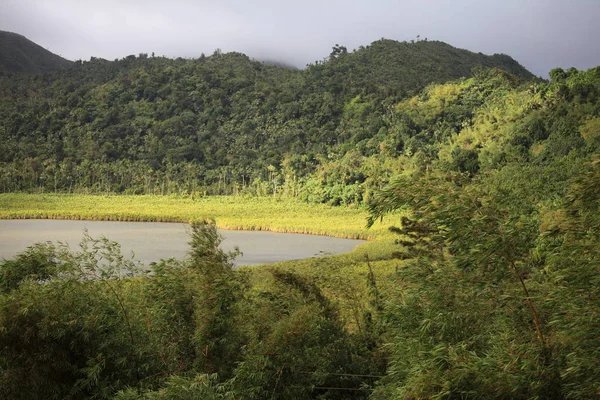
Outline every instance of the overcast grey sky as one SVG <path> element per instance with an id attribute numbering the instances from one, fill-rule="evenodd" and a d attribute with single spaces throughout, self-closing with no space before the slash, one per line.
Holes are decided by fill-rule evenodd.
<path id="1" fill-rule="evenodd" d="M 535 74 L 546 77 L 549 70 L 555 67 L 586 69 L 600 64 L 600 0 L 304 0 L 300 1 L 270 0 L 0 0 L 0 29 L 20 33 L 49 50 L 71 60 L 88 60 L 91 56 L 113 59 L 144 52 L 173 57 L 197 57 L 202 53 L 211 54 L 217 48 L 227 51 L 240 51 L 252 57 L 279 60 L 301 67 L 327 56 L 336 42 L 352 49 L 383 37 L 398 40 L 412 40 L 418 35 L 477 52 L 509 54 Z"/>

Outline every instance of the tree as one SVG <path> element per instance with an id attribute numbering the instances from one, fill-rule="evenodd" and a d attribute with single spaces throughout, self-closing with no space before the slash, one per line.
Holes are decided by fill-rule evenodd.
<path id="1" fill-rule="evenodd" d="M 217 373 L 220 378 L 229 377 L 234 361 L 240 357 L 239 349 L 242 344 L 243 336 L 236 324 L 237 303 L 241 297 L 241 284 L 232 269 L 232 259 L 240 252 L 227 253 L 218 247 L 222 239 L 216 228 L 214 221 L 202 220 L 191 222 L 191 233 L 189 267 L 193 273 L 193 279 L 199 290 L 197 304 L 195 311 L 195 325 L 194 340 L 197 358 L 196 363 L 200 371 L 207 373 Z"/>
<path id="2" fill-rule="evenodd" d="M 399 243 L 408 250 L 409 265 L 400 278 L 417 287 L 404 297 L 404 306 L 392 303 L 387 310 L 389 317 L 404 322 L 396 331 L 395 345 L 397 350 L 392 357 L 390 376 L 402 377 L 398 382 L 385 378 L 382 390 L 390 396 L 421 397 L 493 393 L 498 398 L 517 392 L 522 396 L 542 396 L 546 398 L 562 398 L 559 363 L 547 338 L 549 328 L 542 319 L 539 306 L 543 301 L 530 287 L 538 282 L 531 282 L 539 267 L 535 260 L 534 250 L 538 236 L 538 221 L 527 202 L 517 208 L 510 193 L 470 182 L 460 175 L 430 175 L 416 180 L 406 179 L 398 180 L 389 185 L 370 205 L 370 222 L 402 207 L 409 207 L 411 215 L 402 219 L 402 227 L 392 229 L 400 236 Z M 521 385 L 515 382 L 517 371 L 507 367 L 515 362 L 528 377 Z M 496 358 L 488 364 L 487 358 L 492 352 Z"/>

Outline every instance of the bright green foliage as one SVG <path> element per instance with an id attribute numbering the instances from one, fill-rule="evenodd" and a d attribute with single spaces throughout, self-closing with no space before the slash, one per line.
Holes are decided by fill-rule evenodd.
<path id="1" fill-rule="evenodd" d="M 375 197 L 370 206 L 372 221 L 398 208 L 407 207 L 412 211 L 410 216 L 401 218 L 401 226 L 392 230 L 401 235 L 397 241 L 404 246 L 404 257 L 409 259 L 397 273 L 398 292 L 390 297 L 385 309 L 394 337 L 391 341 L 392 354 L 387 374 L 373 394 L 372 398 L 464 398 L 481 399 L 498 398 L 531 399 L 594 398 L 599 390 L 596 378 L 600 372 L 596 363 L 589 361 L 596 358 L 598 326 L 594 321 L 600 303 L 597 295 L 598 201 L 598 162 L 594 162 L 585 167 L 570 154 L 545 165 L 529 165 L 514 162 L 501 169 L 480 174 L 477 179 L 441 171 L 397 180 Z"/>
<path id="2" fill-rule="evenodd" d="M 72 68 L 42 77 L 22 74 L 10 74 L 0 78 L 0 191 L 150 194 L 282 194 L 288 197 L 301 197 L 309 201 L 339 204 L 359 202 L 396 170 L 389 165 L 374 174 L 370 167 L 374 162 L 385 166 L 386 158 L 403 151 L 394 122 L 386 116 L 393 104 L 428 85 L 471 76 L 474 67 L 502 68 L 525 79 L 533 78 L 531 74 L 506 55 L 485 56 L 454 48 L 442 42 L 428 41 L 405 43 L 382 39 L 354 52 L 337 45 L 328 59 L 300 70 L 279 67 L 254 61 L 239 53 L 220 53 L 192 60 L 152 57 L 142 54 L 111 62 L 98 59 L 76 63 Z M 345 181 L 337 181 L 334 175 L 345 175 Z"/>
<path id="3" fill-rule="evenodd" d="M 401 226 L 393 229 L 407 261 L 397 272 L 397 294 L 391 295 L 384 311 L 394 336 L 390 343 L 392 354 L 387 374 L 373 393 L 372 398 L 492 398 L 531 399 L 594 398 L 598 395 L 596 352 L 599 325 L 594 321 L 600 302 L 597 296 L 598 200 L 598 164 L 596 159 L 595 120 L 599 114 L 598 68 L 587 71 L 553 71 L 551 84 L 519 89 L 500 75 L 483 81 L 496 87 L 482 98 L 445 142 L 429 141 L 433 155 L 419 171 L 401 175 L 370 201 L 371 222 L 399 208 L 412 211 L 401 219 Z M 473 89 L 476 78 L 464 82 L 461 91 L 434 87 L 427 96 L 399 104 L 398 110 L 409 114 L 414 131 L 431 130 L 437 118 L 447 121 L 438 103 L 431 100 L 437 90 L 453 103 Z"/>

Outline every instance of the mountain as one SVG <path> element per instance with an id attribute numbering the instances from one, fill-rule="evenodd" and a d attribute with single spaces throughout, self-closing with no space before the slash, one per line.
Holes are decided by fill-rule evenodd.
<path id="1" fill-rule="evenodd" d="M 39 73 L 51 72 L 73 66 L 72 62 L 52 53 L 21 35 L 12 32 L 0 31 L 0 71 L 16 72 Z"/>
<path id="2" fill-rule="evenodd" d="M 389 40 L 381 40 L 351 52 L 337 45 L 326 59 L 299 71 L 252 60 L 242 53 L 216 53 L 196 59 L 170 59 L 142 54 L 112 61 L 93 58 L 88 62 L 76 62 L 74 67 L 43 76 L 27 75 L 0 77 L 0 158 L 0 172 L 6 177 L 34 170 L 29 176 L 2 182 L 4 190 L 27 190 L 49 184 L 52 190 L 80 189 L 140 193 L 203 189 L 208 193 L 229 193 L 252 184 L 259 185 L 289 176 L 306 179 L 332 160 L 352 155 L 368 156 L 401 152 L 403 148 L 425 149 L 430 133 L 401 137 L 401 128 L 392 120 L 392 106 L 432 84 L 469 78 L 490 68 L 513 88 L 534 77 L 510 57 L 502 55 L 487 56 L 458 49 L 441 42 L 402 43 Z M 341 179 L 344 184 L 361 182 L 368 176 L 349 169 Z M 454 107 L 472 107 L 480 99 L 474 95 Z M 337 175 L 324 172 L 326 181 L 336 186 Z M 327 195 L 312 200 L 329 201 Z M 52 178 L 41 175 L 57 172 Z M 446 130 L 443 137 L 451 135 L 451 130 Z"/>

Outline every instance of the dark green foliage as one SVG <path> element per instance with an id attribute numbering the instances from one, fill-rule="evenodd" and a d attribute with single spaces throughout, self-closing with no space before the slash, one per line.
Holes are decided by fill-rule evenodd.
<path id="1" fill-rule="evenodd" d="M 57 247 L 51 258 L 61 272 L 45 282 L 28 280 L 2 298 L 0 305 L 0 346 L 2 350 L 0 358 L 0 396 L 4 398 L 52 398 L 61 399 L 94 396 L 105 397 L 117 388 L 135 384 L 140 381 L 140 370 L 152 369 L 143 338 L 145 329 L 137 322 L 140 316 L 132 314 L 130 308 L 136 301 L 129 288 L 121 284 L 121 278 L 136 273 L 136 265 L 122 256 L 116 244 L 105 239 L 95 240 L 86 236 L 80 253 L 72 253 L 64 246 Z M 51 249 L 38 247 L 30 249 L 15 260 L 4 263 L 29 262 L 28 258 L 38 252 L 38 256 L 48 257 Z"/>
<path id="2" fill-rule="evenodd" d="M 50 245 L 38 244 L 17 255 L 14 260 L 4 260 L 0 265 L 0 293 L 7 293 L 17 288 L 21 284 L 27 280 L 31 280 L 35 282 L 43 282 L 56 275 L 59 271 L 58 266 L 54 259 L 54 247 Z"/>
<path id="3" fill-rule="evenodd" d="M 478 172 L 480 168 L 478 157 L 478 152 L 474 149 L 469 150 L 456 147 L 452 152 L 453 168 L 457 171 L 466 173 L 472 176 Z"/>
<path id="4" fill-rule="evenodd" d="M 421 251 L 412 253 L 414 257 L 397 278 L 413 286 L 402 303 L 392 303 L 387 309 L 390 318 L 398 321 L 392 365 L 381 389 L 382 398 L 407 397 L 529 398 L 539 396 L 545 398 L 561 398 L 556 363 L 547 355 L 551 352 L 537 308 L 539 298 L 531 299 L 527 281 L 537 271 L 531 257 L 537 235 L 537 220 L 531 210 L 513 207 L 507 195 L 480 184 L 466 184 L 461 180 L 440 176 L 393 184 L 383 192 L 381 200 L 374 199 L 372 210 L 374 218 L 403 204 L 414 210 L 413 218 L 404 220 L 398 232 L 413 238 L 413 244 Z M 520 372 L 509 367 L 511 362 L 518 363 Z M 514 350 L 521 355 L 519 360 L 510 355 Z M 519 373 L 526 377 L 519 383 Z"/>
<path id="5" fill-rule="evenodd" d="M 216 376 L 203 374 L 192 378 L 188 378 L 176 375 L 171 377 L 167 380 L 166 386 L 157 391 L 140 393 L 132 389 L 120 392 L 114 397 L 114 400 L 151 400 L 155 399 L 170 400 L 195 400 L 199 399 L 208 400 L 216 400 L 235 399 L 236 397 L 230 392 L 226 391 L 227 387 L 216 382 Z"/>
<path id="6" fill-rule="evenodd" d="M 218 247 L 222 239 L 218 233 L 214 221 L 198 221 L 191 224 L 190 263 L 191 275 L 199 292 L 196 296 L 197 305 L 194 311 L 194 323 L 195 327 L 193 339 L 196 351 L 196 362 L 202 372 L 217 373 L 221 377 L 229 377 L 233 363 L 238 360 L 240 355 L 239 350 L 243 343 L 243 333 L 237 324 L 236 317 L 236 307 L 241 295 L 241 284 L 232 269 L 233 265 L 231 261 L 237 253 L 227 254 Z"/>
<path id="7" fill-rule="evenodd" d="M 118 245 L 106 239 L 84 239 L 79 252 L 72 252 L 65 246 L 37 246 L 0 265 L 0 272 L 19 270 L 25 278 L 11 284 L 10 291 L 0 296 L 0 397 L 20 399 L 116 398 L 121 399 L 188 398 L 365 398 L 381 368 L 373 359 L 374 348 L 345 326 L 335 305 L 311 279 L 289 272 L 274 270 L 269 274 L 272 284 L 257 290 L 249 283 L 247 272 L 232 271 L 232 256 L 217 248 L 220 240 L 213 221 L 196 221 L 191 226 L 190 256 L 186 261 L 164 260 L 153 265 L 151 275 L 141 272 L 136 264 L 121 254 Z M 31 260 L 47 260 L 55 273 L 42 280 L 39 265 L 31 275 Z"/>
<path id="8" fill-rule="evenodd" d="M 542 222 L 543 235 L 540 242 L 540 256 L 545 263 L 549 281 L 554 284 L 545 287 L 545 305 L 550 311 L 548 315 L 548 325 L 552 327 L 556 357 L 560 361 L 561 373 L 561 381 L 569 398 L 593 398 L 597 396 L 600 385 L 595 377 L 598 373 L 598 365 L 594 360 L 598 357 L 599 341 L 598 324 L 592 319 L 598 314 L 600 306 L 599 277 L 598 271 L 600 224 L 598 210 L 600 203 L 598 188 L 600 181 L 600 171 L 598 159 L 589 164 L 581 175 L 573 180 L 568 193 L 560 209 L 547 215 Z"/>
<path id="9" fill-rule="evenodd" d="M 322 79 L 323 85 L 334 85 L 328 77 L 341 78 L 334 87 L 341 91 L 354 89 L 353 82 L 362 81 L 383 95 L 392 94 L 400 94 L 417 90 L 431 83 L 441 83 L 463 77 L 471 76 L 473 68 L 498 68 L 518 77 L 529 80 L 535 77 L 509 56 L 501 54 L 490 56 L 455 48 L 443 42 L 437 41 L 419 41 L 415 43 L 401 42 L 385 39 L 381 39 L 365 47 L 360 47 L 358 51 L 350 52 L 334 50 L 327 60 L 312 67 L 312 73 Z"/>
<path id="10" fill-rule="evenodd" d="M 7 72 L 46 73 L 68 68 L 72 66 L 73 62 L 67 60 L 49 51 L 20 35 L 12 32 L 0 31 L 0 73 Z"/>
<path id="11" fill-rule="evenodd" d="M 250 340 L 244 351 L 244 359 L 235 370 L 234 389 L 244 398 L 252 399 L 273 398 L 281 399 L 340 398 L 361 398 L 370 391 L 362 385 L 373 382 L 364 376 L 379 372 L 369 358 L 371 351 L 362 340 L 346 331 L 335 307 L 316 285 L 308 279 L 286 271 L 271 270 L 274 280 L 268 292 L 259 293 L 251 299 L 250 323 L 246 328 L 251 334 Z"/>

